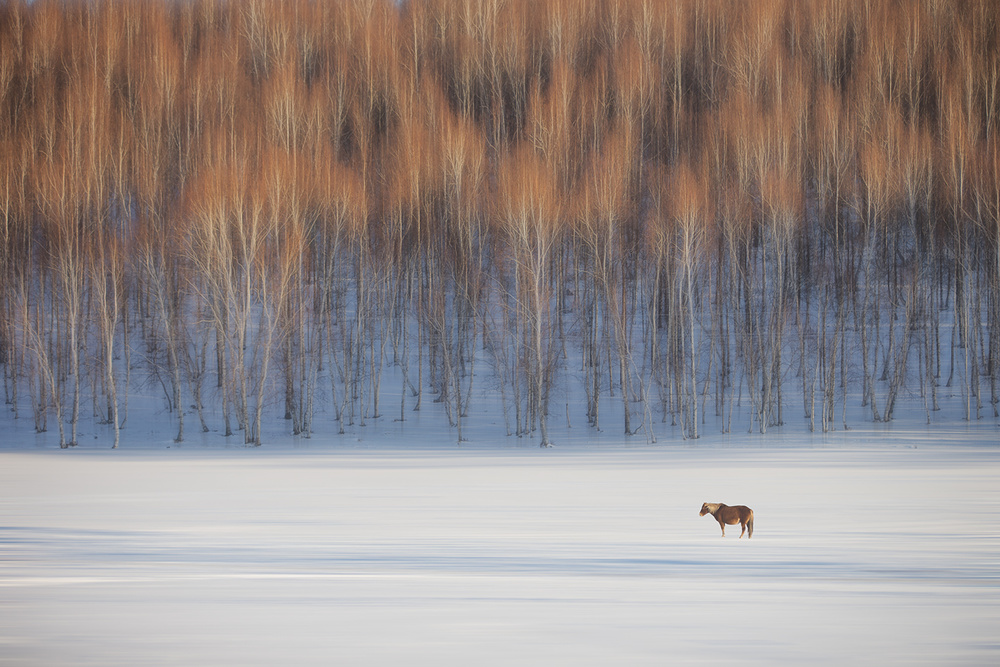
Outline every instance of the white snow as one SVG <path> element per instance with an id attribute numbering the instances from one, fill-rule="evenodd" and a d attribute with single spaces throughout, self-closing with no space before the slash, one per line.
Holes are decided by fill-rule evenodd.
<path id="1" fill-rule="evenodd" d="M 330 409 L 320 411 L 313 439 L 288 436 L 288 423 L 269 414 L 262 449 L 245 449 L 242 434 L 197 433 L 192 412 L 185 443 L 172 442 L 177 425 L 154 388 L 134 387 L 120 449 L 111 451 L 111 431 L 84 411 L 79 448 L 60 452 L 55 431 L 36 435 L 29 412 L 0 416 L 0 665 L 369 665 L 1000 664 L 1000 422 L 993 417 L 964 422 L 961 391 L 941 388 L 942 409 L 928 420 L 919 396 L 908 394 L 895 422 L 874 425 L 855 397 L 849 401 L 848 430 L 812 434 L 791 391 L 785 426 L 754 434 L 738 418 L 727 435 L 710 415 L 697 440 L 681 440 L 678 428 L 654 418 L 639 436 L 622 437 L 620 400 L 609 397 L 602 409 L 602 433 L 587 426 L 578 395 L 559 396 L 550 407 L 553 449 L 540 449 L 536 438 L 503 437 L 503 410 L 485 381 L 460 447 L 440 405 L 430 402 L 398 423 L 388 406 L 401 383 L 392 368 L 383 384 L 385 416 L 339 435 Z M 713 518 L 697 516 L 703 502 L 746 504 L 755 510 L 755 537 L 740 540 L 738 525 L 723 539 Z"/>
<path id="2" fill-rule="evenodd" d="M 224 449 L 200 447 L 57 451 L 7 446 L 0 456 L 0 665 L 285 665 L 934 664 L 999 664 L 1000 658 L 1000 457 L 994 423 L 893 430 L 861 429 L 826 436 L 708 437 L 695 443 L 663 440 L 657 446 L 571 443 L 552 449 L 508 446 L 517 439 L 461 449 L 453 445 L 410 449 L 389 436 L 301 441 L 305 448 Z M 750 505 L 756 515 L 754 539 L 738 539 L 739 525 L 722 538 L 715 520 L 697 515 L 703 501 Z"/>

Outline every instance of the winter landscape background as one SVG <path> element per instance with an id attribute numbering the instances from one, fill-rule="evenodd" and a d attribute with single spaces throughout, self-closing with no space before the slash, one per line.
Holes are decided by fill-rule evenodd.
<path id="1" fill-rule="evenodd" d="M 1000 386 L 1000 11 L 990 2 L 548 0 L 283 2 L 277 0 L 109 1 L 0 3 L 0 351 L 5 403 L 0 429 L 0 664 L 542 664 L 743 663 L 995 664 L 1000 656 Z M 696 512 L 704 501 L 751 505 L 756 515 L 755 538 L 739 540 Z"/>
<path id="2" fill-rule="evenodd" d="M 856 394 L 869 422 L 891 421 L 900 401 L 914 400 L 934 423 L 942 392 L 961 395 L 960 419 L 997 418 L 1000 401 L 1000 72 L 996 6 L 973 1 L 966 12 L 951 3 L 765 2 L 734 8 L 715 0 L 666 4 L 639 0 L 577 2 L 201 2 L 6 2 L 0 9 L 0 170 L 0 350 L 6 402 L 40 432 L 57 431 L 60 447 L 78 446 L 80 421 L 90 415 L 109 424 L 116 445 L 135 396 L 157 387 L 174 418 L 177 440 L 216 429 L 260 446 L 265 422 L 282 415 L 293 435 L 348 428 L 374 420 L 404 419 L 433 401 L 460 443 L 468 413 L 502 407 L 494 436 L 530 437 L 548 445 L 550 425 L 564 420 L 651 439 L 664 422 L 690 438 L 743 421 L 760 433 L 798 419 L 789 406 L 798 403 L 815 431 L 844 428 Z M 608 398 L 621 404 L 615 424 L 606 419 Z"/>

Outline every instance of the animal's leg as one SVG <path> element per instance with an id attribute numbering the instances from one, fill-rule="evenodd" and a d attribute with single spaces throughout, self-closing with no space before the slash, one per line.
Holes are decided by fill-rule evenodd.
<path id="1" fill-rule="evenodd" d="M 741 526 L 742 528 L 740 537 L 741 539 L 746 531 L 746 523 L 741 523 Z"/>
<path id="2" fill-rule="evenodd" d="M 722 531 L 722 537 L 725 537 L 725 522 L 719 519 L 719 523 Z"/>

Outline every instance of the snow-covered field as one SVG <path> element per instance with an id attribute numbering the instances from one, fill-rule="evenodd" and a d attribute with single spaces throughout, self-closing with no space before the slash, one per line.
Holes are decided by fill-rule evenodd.
<path id="1" fill-rule="evenodd" d="M 553 402 L 550 428 L 556 448 L 539 449 L 537 438 L 504 437 L 500 402 L 486 394 L 465 427 L 469 441 L 459 446 L 438 403 L 397 422 L 390 414 L 339 434 L 327 408 L 312 439 L 291 437 L 284 419 L 269 418 L 262 448 L 245 448 L 241 437 L 189 429 L 185 443 L 174 443 L 175 419 L 154 392 L 133 397 L 120 449 L 111 451 L 111 428 L 84 414 L 77 448 L 60 452 L 55 430 L 36 435 L 29 414 L 0 416 L 0 665 L 324 665 L 895 664 L 1000 665 L 1000 427 L 994 417 L 964 422 L 960 391 L 942 392 L 942 407 L 929 426 L 920 399 L 912 395 L 891 424 L 873 424 L 858 400 L 850 400 L 849 430 L 810 434 L 801 405 L 788 404 L 786 426 L 755 434 L 739 421 L 727 435 L 710 418 L 697 440 L 681 440 L 678 428 L 656 418 L 637 436 L 622 437 L 620 402 L 609 398 L 599 432 L 587 426 L 578 395 Z M 703 501 L 750 505 L 756 513 L 754 538 L 740 540 L 738 525 L 723 540 L 713 519 L 697 515 Z M 386 405 L 399 378 L 389 376 Z"/>
<path id="2" fill-rule="evenodd" d="M 311 441 L 306 448 L 153 448 L 113 451 L 4 448 L 0 458 L 0 665 L 698 664 L 1000 664 L 1000 456 L 993 424 L 879 433 L 864 430 L 789 440 L 737 437 L 636 446 L 401 448 L 402 442 Z M 755 538 L 738 540 L 739 526 L 729 528 L 724 540 L 712 518 L 697 516 L 702 501 L 749 504 L 756 512 Z"/>

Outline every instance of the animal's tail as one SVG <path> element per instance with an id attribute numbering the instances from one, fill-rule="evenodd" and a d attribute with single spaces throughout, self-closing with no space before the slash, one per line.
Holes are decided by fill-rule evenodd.
<path id="1" fill-rule="evenodd" d="M 750 516 L 747 522 L 748 535 L 748 539 L 752 537 L 753 533 L 753 522 L 754 518 L 751 510 Z"/>

